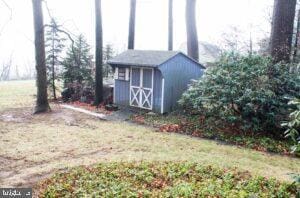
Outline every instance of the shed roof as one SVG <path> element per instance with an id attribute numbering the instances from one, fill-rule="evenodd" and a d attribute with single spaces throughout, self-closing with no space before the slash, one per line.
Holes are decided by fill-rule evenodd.
<path id="1" fill-rule="evenodd" d="M 124 52 L 109 60 L 107 64 L 116 65 L 123 65 L 138 66 L 153 67 L 157 67 L 165 62 L 178 54 L 182 54 L 196 63 L 203 67 L 201 64 L 185 55 L 182 52 L 178 51 L 168 51 L 148 50 L 128 50 Z"/>

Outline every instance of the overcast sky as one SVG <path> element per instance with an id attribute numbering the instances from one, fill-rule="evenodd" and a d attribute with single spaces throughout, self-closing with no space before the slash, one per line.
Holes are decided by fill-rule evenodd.
<path id="1" fill-rule="evenodd" d="M 200 41 L 205 41 L 219 45 L 222 40 L 222 34 L 230 29 L 230 26 L 238 26 L 242 31 L 242 35 L 245 39 L 249 38 L 249 33 L 251 28 L 254 40 L 258 40 L 267 35 L 270 31 L 270 25 L 269 18 L 274 0 L 197 0 L 197 19 L 198 37 Z M 32 8 L 31 0 L 4 0 L 12 10 L 12 15 L 2 0 L 0 0 L 0 64 L 6 61 L 12 54 L 13 60 L 13 64 L 17 65 L 21 68 L 25 65 L 31 65 L 34 61 Z M 136 49 L 154 49 L 163 50 L 167 49 L 168 0 L 137 0 L 136 27 Z M 69 31 L 76 35 L 81 33 L 85 35 L 89 43 L 93 48 L 94 42 L 94 0 L 47 0 L 52 15 Z M 126 49 L 127 43 L 129 12 L 129 0 L 102 0 L 104 44 L 109 43 L 113 45 L 119 52 Z M 185 26 L 185 0 L 174 0 L 174 46 L 175 50 L 179 48 L 180 44 L 186 41 Z M 49 19 L 46 9 L 44 9 L 45 24 Z"/>

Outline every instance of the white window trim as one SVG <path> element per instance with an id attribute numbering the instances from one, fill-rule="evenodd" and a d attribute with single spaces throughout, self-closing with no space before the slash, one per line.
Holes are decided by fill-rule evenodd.
<path id="1" fill-rule="evenodd" d="M 117 80 L 129 81 L 130 77 L 129 68 L 125 68 L 125 79 L 119 79 L 119 68 L 117 67 L 115 68 L 114 79 Z"/>
<path id="2" fill-rule="evenodd" d="M 129 81 L 129 68 L 126 68 L 125 73 L 125 81 Z"/>

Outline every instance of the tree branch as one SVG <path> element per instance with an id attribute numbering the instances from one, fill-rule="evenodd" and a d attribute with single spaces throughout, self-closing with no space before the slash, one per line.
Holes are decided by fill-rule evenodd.
<path id="1" fill-rule="evenodd" d="M 7 3 L 5 0 L 1 0 L 1 1 L 7 8 L 10 12 L 10 16 L 8 20 L 5 22 L 0 31 L 0 35 L 1 37 L 3 30 L 4 32 L 4 29 L 9 22 L 10 21 L 12 20 L 12 13 L 13 13 L 12 9 Z"/>
<path id="2" fill-rule="evenodd" d="M 72 33 L 65 31 L 67 30 L 60 29 L 51 13 L 46 0 L 43 0 L 43 1 L 45 4 L 47 11 L 48 14 L 52 22 L 53 20 L 54 24 L 54 27 L 53 25 L 45 24 L 44 27 L 48 27 L 56 29 L 56 31 L 60 32 L 64 34 L 68 37 L 72 44 L 71 43 L 71 48 L 74 60 L 75 60 L 76 64 L 80 65 L 79 64 L 79 60 L 78 62 L 75 52 L 74 44 L 75 42 L 71 35 Z"/>

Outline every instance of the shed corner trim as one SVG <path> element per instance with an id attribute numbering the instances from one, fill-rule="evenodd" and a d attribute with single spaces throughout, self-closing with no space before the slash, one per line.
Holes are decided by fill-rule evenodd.
<path id="1" fill-rule="evenodd" d="M 166 79 L 162 78 L 162 87 L 161 92 L 162 90 L 161 99 L 161 114 L 165 113 L 164 112 L 164 86 L 165 80 Z"/>

